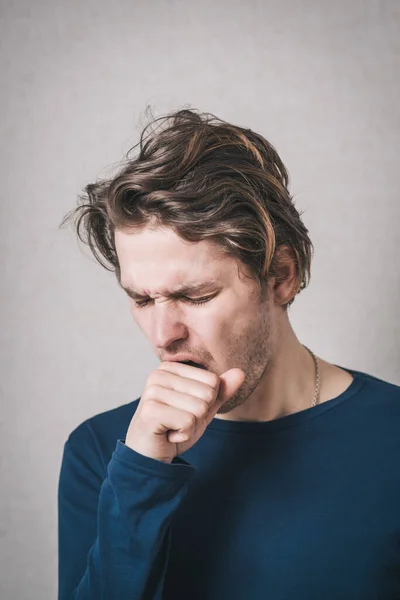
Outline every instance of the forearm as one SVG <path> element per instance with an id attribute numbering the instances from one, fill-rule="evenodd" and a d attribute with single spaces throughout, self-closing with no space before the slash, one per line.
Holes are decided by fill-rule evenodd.
<path id="1" fill-rule="evenodd" d="M 97 536 L 88 553 L 84 564 L 76 565 L 74 572 L 66 579 L 62 572 L 64 566 L 60 563 L 61 579 L 65 584 L 60 589 L 60 600 L 88 600 L 104 598 L 108 600 L 128 598 L 132 599 L 161 600 L 163 583 L 168 559 L 170 520 L 186 492 L 187 484 L 195 469 L 178 459 L 174 464 L 167 464 L 139 455 L 119 442 L 108 467 L 107 476 L 101 487 L 97 509 Z M 67 522 L 63 524 L 68 530 L 69 552 L 73 551 L 70 527 L 76 527 L 77 523 L 72 517 L 68 525 L 68 514 L 73 515 L 73 508 L 66 513 Z M 67 563 L 69 559 L 67 550 L 61 550 L 61 560 Z M 77 580 L 77 568 L 83 569 Z M 76 530 L 77 544 L 79 544 L 79 530 Z M 75 502 L 79 507 L 79 498 Z"/>

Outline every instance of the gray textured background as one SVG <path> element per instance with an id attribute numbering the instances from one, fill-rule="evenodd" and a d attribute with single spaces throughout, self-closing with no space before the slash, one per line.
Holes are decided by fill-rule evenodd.
<path id="1" fill-rule="evenodd" d="M 331 0 L 277 1 L 210 0 L 148 1 L 32 1 L 1 2 L 1 229 L 0 233 L 1 285 L 1 537 L 1 600 L 56 598 L 56 490 L 63 443 L 71 430 L 86 417 L 139 397 L 148 373 L 159 363 L 129 316 L 128 303 L 111 275 L 99 267 L 79 248 L 72 231 L 56 229 L 64 213 L 73 206 L 83 184 L 105 173 L 136 141 L 148 103 L 158 113 L 188 105 L 215 113 L 225 119 L 261 131 L 278 149 L 291 174 L 291 189 L 316 247 L 310 287 L 298 297 L 290 312 L 294 328 L 303 343 L 327 360 L 371 373 L 400 385 L 400 341 L 399 202 L 400 108 L 400 2 Z"/>

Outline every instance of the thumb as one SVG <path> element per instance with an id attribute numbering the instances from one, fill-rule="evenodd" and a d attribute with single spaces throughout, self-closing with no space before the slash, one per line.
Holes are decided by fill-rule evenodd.
<path id="1" fill-rule="evenodd" d="M 215 405 L 218 405 L 218 408 L 230 399 L 238 390 L 243 383 L 246 376 L 243 370 L 239 368 L 233 368 L 220 375 L 220 382 L 218 394 Z"/>

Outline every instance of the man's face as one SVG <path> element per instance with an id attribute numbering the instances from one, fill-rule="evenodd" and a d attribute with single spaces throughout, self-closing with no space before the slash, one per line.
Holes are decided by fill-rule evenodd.
<path id="1" fill-rule="evenodd" d="M 219 413 L 224 414 L 243 403 L 256 388 L 265 371 L 272 352 L 273 340 L 276 335 L 273 316 L 273 306 L 269 300 L 261 301 L 256 281 L 239 275 L 237 262 L 233 258 L 219 254 L 216 244 L 206 240 L 194 243 L 183 241 L 172 230 L 164 228 L 152 229 L 147 227 L 137 232 L 115 231 L 115 242 L 121 273 L 121 285 L 129 291 L 131 312 L 136 322 L 154 348 L 157 355 L 161 361 L 170 360 L 179 355 L 189 355 L 193 360 L 216 374 L 221 374 L 233 367 L 240 367 L 246 373 L 246 379 L 234 397 L 221 408 Z M 185 297 L 174 297 L 168 296 L 182 286 L 202 284 L 208 284 L 202 291 L 185 292 Z M 203 302 L 196 305 L 190 301 Z"/>

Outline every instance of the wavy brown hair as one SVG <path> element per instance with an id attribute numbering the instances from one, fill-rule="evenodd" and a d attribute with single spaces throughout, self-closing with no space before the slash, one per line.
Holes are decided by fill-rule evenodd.
<path id="1" fill-rule="evenodd" d="M 114 240 L 114 232 L 119 229 L 138 230 L 147 225 L 154 227 L 168 227 L 184 240 L 194 242 L 207 239 L 215 243 L 223 253 L 235 258 L 248 274 L 257 280 L 263 296 L 270 275 L 282 281 L 281 254 L 277 250 L 283 245 L 289 248 L 296 267 L 296 280 L 292 296 L 285 307 L 292 303 L 296 294 L 306 287 L 309 281 L 313 246 L 288 189 L 289 178 L 287 170 L 274 147 L 258 133 L 226 122 L 211 114 L 191 109 L 183 109 L 166 116 L 154 119 L 142 130 L 139 143 L 130 150 L 115 177 L 86 185 L 84 194 L 79 197 L 78 206 L 64 217 L 61 227 L 73 218 L 79 239 L 88 245 L 99 263 L 116 274 L 120 281 L 120 270 Z M 130 156 L 138 148 L 137 156 Z"/>

